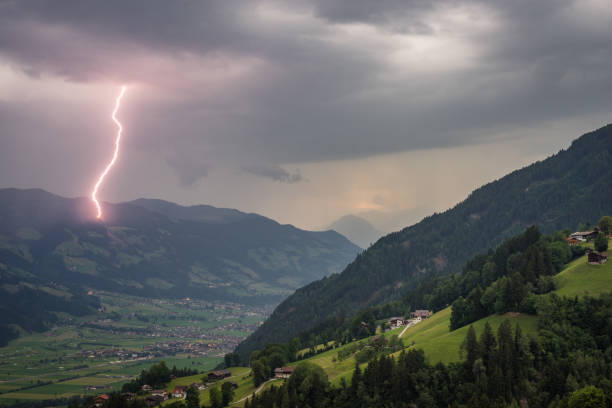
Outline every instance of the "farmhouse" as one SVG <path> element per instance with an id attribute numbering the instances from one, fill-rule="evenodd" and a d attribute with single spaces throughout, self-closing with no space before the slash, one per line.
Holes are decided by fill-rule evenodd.
<path id="1" fill-rule="evenodd" d="M 213 371 L 208 374 L 208 380 L 210 381 L 214 381 L 229 377 L 231 376 L 231 372 L 228 370 L 215 370 L 217 371 Z"/>
<path id="2" fill-rule="evenodd" d="M 153 390 L 151 393 L 152 396 L 158 396 L 162 398 L 163 400 L 167 400 L 168 398 L 168 393 L 164 390 Z"/>
<path id="3" fill-rule="evenodd" d="M 430 316 L 431 314 L 432 313 L 428 310 L 416 310 L 410 314 L 412 318 L 423 319 L 424 319 Z"/>
<path id="4" fill-rule="evenodd" d="M 145 404 L 146 402 L 147 406 L 152 407 L 159 405 L 163 400 L 163 398 L 159 396 L 154 396 L 150 395 L 145 398 Z"/>
<path id="5" fill-rule="evenodd" d="M 101 407 L 105 402 L 109 400 L 109 396 L 106 394 L 103 394 L 96 396 L 94 400 L 94 405 L 97 407 Z"/>
<path id="6" fill-rule="evenodd" d="M 125 392 L 121 394 L 126 400 L 130 401 L 135 399 L 135 394 L 130 392 Z"/>
<path id="7" fill-rule="evenodd" d="M 397 328 L 402 326 L 406 324 L 406 322 L 404 318 L 402 317 L 393 317 L 389 319 L 389 324 L 391 328 Z"/>
<path id="8" fill-rule="evenodd" d="M 173 392 L 172 390 L 172 394 L 173 398 L 185 398 L 186 396 L 186 386 L 175 386 Z"/>
<path id="9" fill-rule="evenodd" d="M 607 256 L 601 253 L 593 251 L 592 251 L 587 254 L 588 260 L 588 264 L 595 265 L 600 265 L 606 262 L 607 262 Z"/>
<path id="10" fill-rule="evenodd" d="M 570 235 L 569 237 L 582 242 L 587 241 L 596 238 L 600 231 L 599 228 L 595 227 L 593 231 L 575 232 L 571 234 Z"/>
<path id="11" fill-rule="evenodd" d="M 275 378 L 289 378 L 295 369 L 295 366 L 285 366 L 287 367 L 277 368 L 274 370 Z"/>
<path id="12" fill-rule="evenodd" d="M 570 246 L 574 246 L 580 243 L 580 242 L 582 242 L 577 239 L 570 237 L 567 238 L 567 242 Z"/>
<path id="13" fill-rule="evenodd" d="M 189 386 L 191 387 L 198 390 L 202 390 L 206 389 L 206 386 L 204 384 L 200 383 L 193 383 Z"/>

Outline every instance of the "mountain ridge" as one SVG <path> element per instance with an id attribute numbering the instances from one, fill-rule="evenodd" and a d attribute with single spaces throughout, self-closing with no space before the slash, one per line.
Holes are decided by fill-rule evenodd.
<path id="1" fill-rule="evenodd" d="M 0 189 L 0 308 L 10 317 L 19 315 L 12 305 L 1 300 L 26 294 L 26 287 L 58 289 L 96 309 L 89 297 L 81 297 L 92 289 L 150 297 L 171 298 L 190 297 L 250 304 L 275 304 L 298 287 L 328 274 L 341 270 L 361 249 L 334 231 L 315 232 L 302 230 L 290 225 L 282 225 L 263 216 L 207 206 L 185 207 L 162 201 L 140 201 L 115 204 L 103 203 L 104 220 L 93 219 L 92 203 L 84 198 L 66 198 L 37 189 Z M 5 318 L 0 325 L 14 324 L 14 318 Z M 44 326 L 39 320 L 29 326 L 36 328 Z M 166 215 L 164 211 L 173 214 L 173 218 Z M 62 310 L 71 308 L 63 305 Z"/>
<path id="2" fill-rule="evenodd" d="M 484 248 L 493 248 L 504 239 L 516 234 L 529 225 L 536 224 L 546 233 L 580 223 L 596 221 L 600 215 L 612 212 L 612 168 L 608 167 L 612 159 L 612 124 L 577 138 L 568 149 L 562 150 L 546 159 L 514 171 L 473 191 L 466 199 L 443 213 L 436 213 L 411 226 L 383 237 L 361 254 L 339 274 L 329 276 L 301 288 L 280 304 L 265 323 L 235 350 L 245 359 L 251 351 L 271 342 L 283 342 L 335 316 L 350 315 L 365 307 L 379 304 L 399 296 L 418 285 L 421 276 L 458 272 L 466 260 Z"/>

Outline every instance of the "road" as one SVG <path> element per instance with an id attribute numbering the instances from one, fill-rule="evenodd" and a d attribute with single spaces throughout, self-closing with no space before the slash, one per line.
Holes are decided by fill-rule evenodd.
<path id="1" fill-rule="evenodd" d="M 270 382 L 275 381 L 278 379 L 274 378 L 263 383 L 252 393 L 251 394 L 246 396 L 239 400 L 232 403 L 232 405 L 240 403 L 253 396 L 257 394 L 262 391 L 266 384 Z"/>

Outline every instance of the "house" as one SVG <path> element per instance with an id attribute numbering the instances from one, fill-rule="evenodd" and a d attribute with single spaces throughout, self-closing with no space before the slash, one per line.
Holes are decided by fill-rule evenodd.
<path id="1" fill-rule="evenodd" d="M 604 254 L 595 251 L 591 251 L 587 253 L 588 260 L 588 264 L 595 265 L 600 265 L 606 262 L 607 262 L 607 256 Z"/>
<path id="2" fill-rule="evenodd" d="M 404 318 L 402 317 L 393 317 L 389 319 L 389 324 L 391 328 L 397 328 L 402 326 L 406 324 L 406 322 Z"/>
<path id="3" fill-rule="evenodd" d="M 202 390 L 206 389 L 206 386 L 204 384 L 200 383 L 193 383 L 189 386 L 197 390 Z"/>
<path id="4" fill-rule="evenodd" d="M 147 406 L 152 407 L 160 405 L 163 400 L 163 398 L 159 396 L 154 396 L 150 395 L 152 396 L 147 396 L 145 399 L 145 404 L 146 402 Z"/>
<path id="5" fill-rule="evenodd" d="M 187 387 L 185 386 L 175 386 L 172 392 L 172 397 L 175 398 L 185 398 L 186 396 L 186 391 Z"/>
<path id="6" fill-rule="evenodd" d="M 129 401 L 134 400 L 135 396 L 135 394 L 130 392 L 125 392 L 120 395 L 122 395 L 124 399 Z"/>
<path id="7" fill-rule="evenodd" d="M 152 391 L 152 387 L 150 385 L 146 384 L 141 387 L 142 391 L 147 392 L 148 392 Z"/>
<path id="8" fill-rule="evenodd" d="M 431 314 L 431 312 L 427 310 L 415 310 L 415 311 L 410 313 L 410 314 L 412 318 L 423 319 L 428 318 Z"/>
<path id="9" fill-rule="evenodd" d="M 572 238 L 582 242 L 590 240 L 596 238 L 600 231 L 599 228 L 595 227 L 593 231 L 575 232 L 571 234 L 570 233 L 570 238 Z"/>
<path id="10" fill-rule="evenodd" d="M 296 367 L 294 366 L 285 366 L 287 367 L 276 368 L 274 371 L 275 378 L 281 378 L 285 379 L 290 377 Z"/>
<path id="11" fill-rule="evenodd" d="M 208 381 L 214 381 L 229 377 L 231 376 L 231 372 L 228 370 L 217 370 L 210 372 L 208 375 Z"/>
<path id="12" fill-rule="evenodd" d="M 164 391 L 166 390 L 160 389 L 162 390 L 155 390 L 151 391 L 151 395 L 154 396 L 159 396 L 163 398 L 163 400 L 167 400 L 168 398 L 168 392 Z"/>
<path id="13" fill-rule="evenodd" d="M 567 238 L 567 242 L 570 246 L 574 246 L 580 243 L 580 242 L 582 242 L 577 239 L 570 237 Z"/>
<path id="14" fill-rule="evenodd" d="M 97 407 L 101 407 L 105 402 L 109 400 L 109 396 L 106 394 L 102 394 L 97 396 L 94 398 L 94 405 Z"/>

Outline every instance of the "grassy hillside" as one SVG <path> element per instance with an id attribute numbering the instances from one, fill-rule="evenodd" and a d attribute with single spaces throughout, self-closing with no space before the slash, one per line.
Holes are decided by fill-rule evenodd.
<path id="1" fill-rule="evenodd" d="M 422 323 L 422 327 L 416 326 L 407 330 L 403 338 L 409 345 L 413 340 L 417 348 L 423 349 L 427 358 L 432 365 L 438 362 L 448 363 L 460 361 L 460 355 L 459 350 L 461 345 L 466 337 L 469 326 L 465 326 L 449 333 L 448 328 L 450 324 L 450 307 L 437 313 L 430 319 Z M 510 319 L 513 325 L 519 324 L 524 334 L 536 335 L 537 331 L 537 318 L 534 316 L 515 313 L 508 313 L 504 315 L 494 315 L 477 321 L 473 323 L 477 335 L 480 335 L 486 323 L 490 324 L 494 333 L 505 318 Z"/>
<path id="2" fill-rule="evenodd" d="M 381 335 L 388 338 L 402 334 L 402 339 L 408 348 L 422 349 L 428 362 L 433 365 L 439 362 L 447 364 L 461 361 L 462 357 L 460 349 L 466 337 L 469 325 L 449 332 L 451 311 L 449 307 L 434 314 L 429 318 L 405 330 L 401 327 L 387 332 Z M 612 290 L 612 262 L 599 267 L 586 264 L 586 255 L 567 265 L 563 271 L 556 276 L 557 288 L 556 293 L 567 296 L 588 294 L 595 295 Z M 353 346 L 357 342 L 368 343 L 373 337 L 369 337 L 325 352 L 293 364 L 298 365 L 306 361 L 317 365 L 324 369 L 333 385 L 339 385 L 342 379 L 350 381 L 356 362 L 354 355 L 341 361 L 338 358 L 339 352 Z M 507 313 L 503 315 L 493 315 L 472 323 L 478 337 L 483 331 L 485 324 L 489 322 L 495 334 L 503 319 L 509 319 L 514 327 L 519 324 L 525 336 L 537 336 L 537 316 L 517 313 Z M 218 386 L 227 381 L 235 381 L 238 385 L 233 406 L 243 406 L 243 399 L 256 391 L 249 368 L 231 368 L 232 377 L 219 382 Z M 166 389 L 171 392 L 175 385 L 186 385 L 200 381 L 203 375 L 199 375 L 173 380 Z M 200 391 L 201 403 L 209 404 L 209 390 Z M 273 383 L 280 384 L 281 380 L 275 380 L 263 387 L 269 387 Z M 367 362 L 360 366 L 365 369 Z"/>
<path id="3" fill-rule="evenodd" d="M 609 164 L 612 160 L 612 124 L 576 139 L 570 147 L 546 159 L 516 171 L 476 190 L 455 207 L 443 213 L 433 215 L 412 226 L 382 238 L 357 257 L 342 273 L 312 283 L 298 290 L 280 305 L 263 325 L 236 349 L 237 353 L 246 358 L 252 350 L 259 349 L 269 342 L 284 342 L 303 332 L 339 315 L 351 315 L 367 307 L 385 303 L 406 293 L 432 273 L 446 274 L 459 271 L 468 259 L 477 253 L 496 246 L 505 239 L 516 234 L 531 225 L 538 225 L 543 233 L 547 233 L 566 228 L 575 228 L 582 222 L 595 222 L 604 214 L 612 213 L 612 169 Z"/>
<path id="4" fill-rule="evenodd" d="M 461 360 L 460 347 L 466 337 L 469 325 L 449 332 L 451 311 L 449 307 L 434 314 L 429 318 L 414 326 L 407 329 L 401 338 L 407 346 L 422 349 L 430 364 L 456 362 Z M 595 296 L 612 290 L 612 261 L 601 265 L 588 265 L 586 255 L 569 263 L 555 278 L 558 289 L 554 292 L 561 296 L 578 296 L 587 295 Z M 341 349 L 350 346 L 346 345 L 341 348 L 329 351 L 313 357 L 308 360 L 324 368 L 332 381 L 338 383 L 341 378 L 349 378 L 355 366 L 355 358 L 350 358 L 338 363 L 334 358 Z M 516 313 L 508 313 L 504 315 L 493 315 L 477 321 L 473 325 L 478 336 L 482 333 L 484 327 L 487 321 L 495 332 L 504 319 L 510 319 L 513 325 L 519 324 L 524 334 L 537 336 L 537 316 Z M 404 329 L 400 328 L 386 333 L 386 336 L 397 335 Z"/>
<path id="5" fill-rule="evenodd" d="M 415 347 L 423 350 L 427 359 L 431 364 L 456 362 L 460 361 L 460 347 L 467 334 L 468 326 L 449 332 L 450 318 L 450 307 L 433 315 L 415 326 L 408 328 L 402 337 L 403 342 L 410 347 Z M 339 383 L 341 378 L 349 379 L 355 366 L 355 358 L 352 357 L 342 361 L 334 361 L 339 351 L 350 346 L 349 344 L 336 349 L 330 350 L 305 360 L 321 366 L 326 372 L 333 383 Z M 525 335 L 537 335 L 537 317 L 528 315 L 509 313 L 505 315 L 495 315 L 485 318 L 473 323 L 477 336 L 481 333 L 486 323 L 490 323 L 494 333 L 504 319 L 509 318 L 513 325 L 519 324 Z M 385 336 L 398 336 L 404 329 L 399 328 L 385 333 Z M 359 341 L 368 341 L 367 338 Z"/>
<path id="6" fill-rule="evenodd" d="M 561 296 L 582 296 L 587 295 L 596 296 L 602 293 L 612 291 L 612 260 L 602 265 L 588 265 L 586 255 L 571 262 L 565 269 L 556 276 L 555 280 L 557 288 L 555 292 Z M 609 240 L 609 247 L 612 247 L 612 240 Z M 607 251 L 609 256 L 612 251 Z"/>

